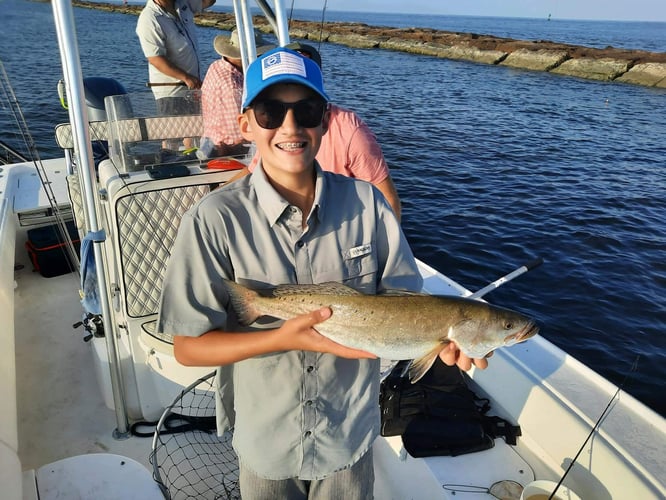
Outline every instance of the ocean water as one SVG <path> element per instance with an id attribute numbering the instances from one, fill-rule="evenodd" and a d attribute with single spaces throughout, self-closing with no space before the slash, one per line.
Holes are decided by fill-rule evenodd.
<path id="1" fill-rule="evenodd" d="M 372 127 L 384 149 L 403 203 L 403 226 L 417 257 L 474 291 L 536 257 L 542 257 L 545 264 L 487 295 L 489 301 L 533 315 L 542 325 L 542 335 L 617 384 L 625 379 L 635 358 L 640 355 L 638 371 L 630 374 L 625 389 L 665 416 L 666 412 L 666 237 L 666 90 L 584 80 L 548 74 L 378 50 L 358 50 L 332 44 L 321 45 L 327 89 L 335 101 L 356 110 Z M 43 159 L 59 155 L 53 136 L 53 126 L 68 119 L 58 102 L 56 83 L 62 76 L 50 4 L 4 0 L 5 21 L 0 32 L 0 56 Z M 548 39 L 575 44 L 666 50 L 665 23 L 630 23 L 426 16 L 409 18 L 409 24 L 527 39 Z M 146 91 L 147 68 L 134 32 L 136 17 L 84 9 L 74 9 L 84 76 L 115 77 L 129 92 Z M 404 27 L 404 16 L 328 13 L 326 18 Z M 20 141 L 6 109 L 0 109 L 0 139 L 12 144 Z M 201 27 L 198 32 L 206 65 L 215 59 L 211 41 L 218 31 Z M 304 13 L 301 18 L 321 19 L 321 13 Z"/>

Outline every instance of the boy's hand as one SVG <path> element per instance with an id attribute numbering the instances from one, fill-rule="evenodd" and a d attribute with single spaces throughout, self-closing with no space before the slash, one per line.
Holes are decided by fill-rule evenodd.
<path id="1" fill-rule="evenodd" d="M 324 353 L 329 353 L 338 356 L 353 359 L 373 359 L 377 357 L 373 354 L 365 351 L 344 346 L 327 338 L 319 333 L 315 328 L 316 325 L 325 321 L 331 317 L 333 311 L 328 307 L 324 307 L 309 313 L 300 315 L 286 321 L 279 329 L 280 335 L 283 341 L 287 343 L 289 349 L 305 350 Z"/>
<path id="2" fill-rule="evenodd" d="M 469 371 L 472 366 L 473 365 L 482 370 L 487 368 L 488 364 L 487 358 L 492 357 L 492 352 L 490 353 L 484 358 L 479 359 L 475 358 L 470 358 L 461 352 L 454 342 L 450 342 L 439 354 L 440 359 L 446 364 L 450 366 L 457 365 L 462 371 Z"/>

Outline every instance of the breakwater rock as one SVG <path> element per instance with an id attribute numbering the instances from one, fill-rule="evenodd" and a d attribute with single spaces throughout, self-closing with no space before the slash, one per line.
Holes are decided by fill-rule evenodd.
<path id="1" fill-rule="evenodd" d="M 290 38 L 308 40 L 313 43 L 324 42 L 336 43 L 356 48 L 393 50 L 429 56 L 524 69 L 595 80 L 620 82 L 662 88 L 666 88 L 666 52 L 658 53 L 609 47 L 602 49 L 558 43 L 544 40 L 525 41 L 480 34 L 443 31 L 425 28 L 399 28 L 372 26 L 363 23 L 315 22 L 292 20 L 290 24 Z M 230 31 L 236 25 L 234 16 L 228 13 L 206 12 L 196 17 L 197 25 Z M 73 6 L 138 15 L 143 6 L 88 2 L 74 0 Z M 254 21 L 257 28 L 266 33 L 271 32 L 271 28 L 262 17 L 256 17 Z"/>

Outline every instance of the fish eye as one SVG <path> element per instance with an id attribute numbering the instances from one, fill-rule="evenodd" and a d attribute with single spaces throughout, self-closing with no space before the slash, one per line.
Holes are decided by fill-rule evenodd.
<path id="1" fill-rule="evenodd" d="M 513 323 L 509 322 L 506 322 L 505 325 L 505 330 L 509 330 L 513 329 Z"/>

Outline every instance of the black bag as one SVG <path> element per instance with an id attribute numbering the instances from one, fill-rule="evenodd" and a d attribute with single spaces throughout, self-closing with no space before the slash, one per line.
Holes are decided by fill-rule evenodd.
<path id="1" fill-rule="evenodd" d="M 416 384 L 411 384 L 406 373 L 409 361 L 400 361 L 382 382 L 380 392 L 381 420 L 381 435 L 386 436 L 402 435 L 404 447 L 412 457 L 441 456 L 454 456 L 492 448 L 496 437 L 504 436 L 508 444 L 516 444 L 515 438 L 520 435 L 520 428 L 500 418 L 486 415 L 490 408 L 488 400 L 479 398 L 468 388 L 464 376 L 457 366 L 449 367 L 438 358 L 431 369 Z"/>

